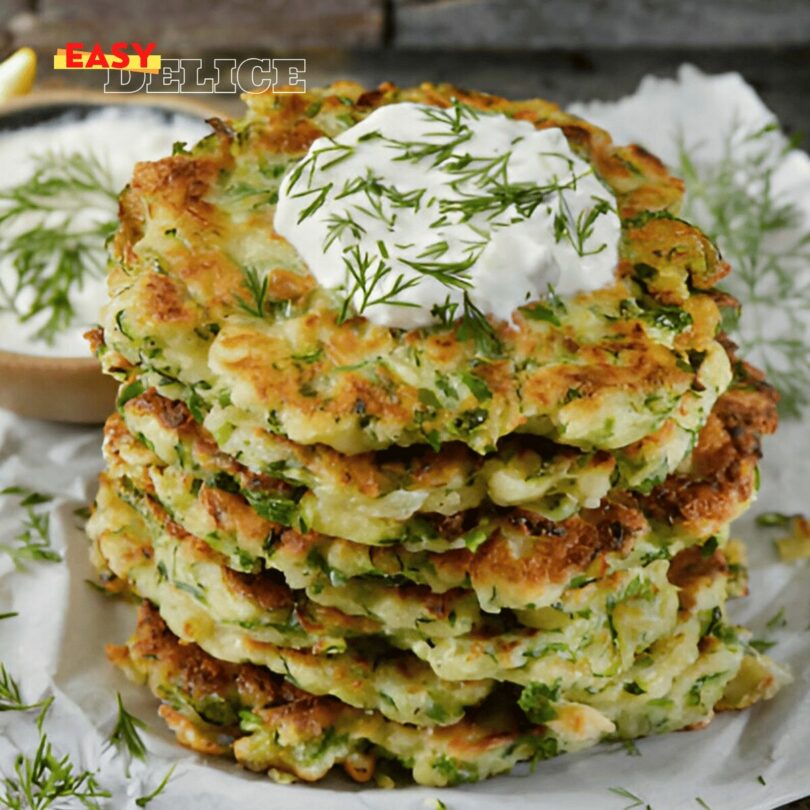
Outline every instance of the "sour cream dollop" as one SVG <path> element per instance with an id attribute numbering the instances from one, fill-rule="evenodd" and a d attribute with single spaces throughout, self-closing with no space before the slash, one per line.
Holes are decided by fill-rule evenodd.
<path id="1" fill-rule="evenodd" d="M 457 104 L 447 109 L 412 103 L 397 103 L 380 107 L 359 123 L 335 137 L 315 140 L 305 157 L 284 176 L 274 220 L 275 229 L 296 248 L 322 287 L 340 291 L 351 310 L 382 326 L 408 328 L 425 326 L 469 304 L 504 321 L 510 319 L 514 309 L 549 293 L 568 296 L 605 287 L 614 280 L 620 231 L 615 199 L 586 162 L 574 154 L 560 128 L 536 129 L 532 124 Z"/>

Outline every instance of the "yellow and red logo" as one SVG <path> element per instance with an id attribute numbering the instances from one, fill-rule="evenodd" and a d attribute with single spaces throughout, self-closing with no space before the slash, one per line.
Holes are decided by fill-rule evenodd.
<path id="1" fill-rule="evenodd" d="M 114 42 L 110 49 L 110 53 L 106 53 L 100 43 L 95 42 L 90 50 L 84 50 L 84 42 L 67 42 L 65 48 L 59 48 L 54 56 L 53 69 L 88 69 L 103 70 L 114 69 L 153 74 L 159 73 L 161 66 L 161 56 L 155 53 L 156 43 L 150 42 L 143 45 L 137 42 Z"/>

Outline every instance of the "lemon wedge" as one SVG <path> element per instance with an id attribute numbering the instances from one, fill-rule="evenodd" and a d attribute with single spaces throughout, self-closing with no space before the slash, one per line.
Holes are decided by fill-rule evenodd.
<path id="1" fill-rule="evenodd" d="M 30 47 L 22 47 L 0 64 L 0 104 L 14 97 L 28 94 L 34 83 L 36 71 L 36 54 Z"/>

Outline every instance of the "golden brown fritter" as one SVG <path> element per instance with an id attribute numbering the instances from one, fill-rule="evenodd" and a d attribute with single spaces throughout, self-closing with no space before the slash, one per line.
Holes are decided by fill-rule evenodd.
<path id="1" fill-rule="evenodd" d="M 201 419 L 213 413 L 244 427 L 270 429 L 301 444 L 326 444 L 348 455 L 395 445 L 465 443 L 479 453 L 490 451 L 501 437 L 518 430 L 586 449 L 623 448 L 655 432 L 681 408 L 700 398 L 703 416 L 729 382 L 728 366 L 715 338 L 721 315 L 708 289 L 729 270 L 709 240 L 697 228 L 675 218 L 683 184 L 667 174 L 659 161 L 638 147 L 615 147 L 604 132 L 546 102 L 506 100 L 445 85 L 400 89 L 388 84 L 369 94 L 358 86 L 344 83 L 304 95 L 250 95 L 246 118 L 223 125 L 190 152 L 139 166 L 121 201 L 122 226 L 113 243 L 114 268 L 109 277 L 111 299 L 104 318 L 103 364 L 145 390 L 154 384 L 170 396 L 183 398 Z M 575 151 L 590 164 L 615 200 L 624 225 L 615 285 L 596 292 L 520 308 L 511 322 L 491 322 L 498 348 L 466 339 L 456 325 L 406 331 L 378 327 L 359 316 L 341 323 L 335 293 L 319 288 L 293 248 L 273 230 L 274 206 L 281 178 L 320 136 L 338 134 L 379 106 L 407 100 L 448 107 L 453 100 L 534 123 L 537 128 L 560 127 Z M 259 310 L 250 301 L 249 270 L 263 291 Z"/>

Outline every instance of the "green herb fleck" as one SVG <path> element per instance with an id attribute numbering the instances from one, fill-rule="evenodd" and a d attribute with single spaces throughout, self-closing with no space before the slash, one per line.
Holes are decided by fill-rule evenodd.
<path id="1" fill-rule="evenodd" d="M 645 802 L 645 800 L 640 798 L 623 787 L 610 787 L 609 791 L 631 802 L 632 803 L 624 806 L 623 810 L 633 810 L 633 808 L 644 808 L 644 810 L 652 810 L 651 805 Z"/>
<path id="2" fill-rule="evenodd" d="M 110 737 L 110 742 L 119 748 L 125 747 L 131 756 L 141 760 L 145 760 L 146 750 L 145 745 L 138 731 L 146 728 L 145 723 L 128 712 L 125 708 L 120 694 L 117 694 L 118 716 L 116 724 Z"/>
<path id="3" fill-rule="evenodd" d="M 8 553 L 17 570 L 26 570 L 26 561 L 58 562 L 62 560 L 61 555 L 51 547 L 50 528 L 50 514 L 40 511 L 36 508 L 51 501 L 51 497 L 22 487 L 14 486 L 0 490 L 0 495 L 14 495 L 21 498 L 19 505 L 25 510 L 25 517 L 19 533 L 15 537 L 16 544 L 0 544 L 0 550 Z"/>
<path id="4" fill-rule="evenodd" d="M 523 689 L 517 703 L 532 723 L 541 724 L 557 718 L 557 712 L 553 704 L 559 700 L 561 683 L 559 679 L 551 685 L 535 682 L 531 682 Z"/>
<path id="5" fill-rule="evenodd" d="M 756 524 L 761 527 L 776 527 L 783 528 L 789 526 L 792 520 L 792 516 L 783 513 L 775 512 L 766 512 L 757 516 L 756 520 Z"/>
<path id="6" fill-rule="evenodd" d="M 785 627 L 787 623 L 784 607 L 781 607 L 766 623 L 767 630 L 772 630 Z"/>
<path id="7" fill-rule="evenodd" d="M 161 793 L 164 791 L 176 768 L 176 764 L 170 767 L 157 787 L 150 793 L 136 799 L 136 805 L 140 808 L 144 808 Z"/>
<path id="8" fill-rule="evenodd" d="M 264 318 L 268 315 L 267 305 L 268 279 L 266 274 L 260 278 L 258 270 L 253 267 L 242 267 L 243 279 L 243 285 L 250 295 L 250 300 L 237 296 L 236 299 L 237 303 L 242 310 L 260 319 Z"/>

